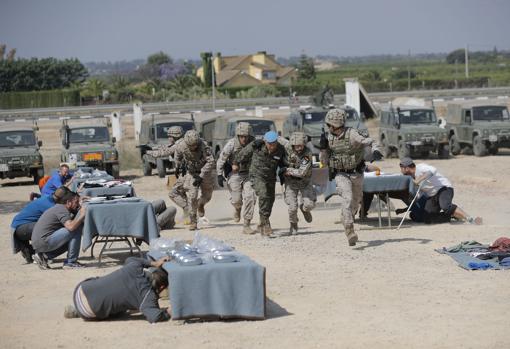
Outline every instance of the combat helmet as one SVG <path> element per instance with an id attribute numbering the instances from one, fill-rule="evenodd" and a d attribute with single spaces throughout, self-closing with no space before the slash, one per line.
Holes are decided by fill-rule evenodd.
<path id="1" fill-rule="evenodd" d="M 289 141 L 291 146 L 300 145 L 306 145 L 307 138 L 305 134 L 302 132 L 293 132 L 291 136 Z"/>
<path id="2" fill-rule="evenodd" d="M 250 136 L 251 134 L 252 129 L 250 124 L 246 122 L 239 122 L 236 127 L 236 128 L 235 132 L 236 136 Z"/>
<path id="3" fill-rule="evenodd" d="M 337 128 L 339 127 L 343 127 L 345 123 L 346 116 L 346 112 L 345 111 L 341 109 L 336 108 L 328 111 L 325 118 L 325 123 L 333 126 Z"/>
<path id="4" fill-rule="evenodd" d="M 167 133 L 168 137 L 172 137 L 175 139 L 179 139 L 182 137 L 183 133 L 183 128 L 180 126 L 172 126 L 168 129 Z"/>
<path id="5" fill-rule="evenodd" d="M 198 145 L 200 138 L 198 132 L 195 130 L 189 130 L 185 133 L 184 138 L 184 140 L 187 145 L 191 147 Z"/>

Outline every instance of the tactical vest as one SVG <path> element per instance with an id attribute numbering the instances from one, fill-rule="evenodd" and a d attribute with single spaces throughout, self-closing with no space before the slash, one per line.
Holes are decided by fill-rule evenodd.
<path id="1" fill-rule="evenodd" d="M 347 128 L 342 138 L 339 138 L 331 133 L 328 135 L 329 147 L 331 151 L 329 161 L 329 167 L 341 171 L 354 171 L 360 163 L 364 160 L 364 155 L 363 148 L 353 148 L 350 143 L 350 136 L 351 128 Z"/>
<path id="2" fill-rule="evenodd" d="M 200 174 L 202 167 L 206 164 L 207 150 L 207 146 L 201 141 L 198 147 L 195 151 L 192 151 L 186 143 L 181 143 L 182 151 L 188 173 L 192 174 Z"/>
<path id="3" fill-rule="evenodd" d="M 238 153 L 244 148 L 241 144 L 239 140 L 239 137 L 235 136 L 237 137 L 234 137 L 234 148 L 232 152 L 226 161 L 230 164 L 232 164 Z M 244 164 L 240 163 L 239 166 L 239 172 L 245 172 L 249 171 L 249 167 Z M 252 141 L 253 141 L 255 137 L 249 136 L 248 140 L 247 145 Z"/>
<path id="4" fill-rule="evenodd" d="M 286 149 L 288 157 L 287 162 L 288 160 L 288 167 L 290 168 L 299 169 L 302 164 L 304 156 L 308 157 L 308 158 L 311 163 L 312 159 L 312 153 L 306 146 L 301 154 L 299 154 L 294 150 L 290 144 L 286 145 Z M 310 170 L 305 175 L 303 178 L 304 179 L 311 177 L 312 169 L 310 165 Z M 294 179 L 298 180 L 302 180 L 298 179 L 294 178 Z"/>

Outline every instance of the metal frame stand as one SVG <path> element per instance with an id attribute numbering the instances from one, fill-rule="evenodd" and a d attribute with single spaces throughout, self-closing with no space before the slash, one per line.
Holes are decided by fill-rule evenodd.
<path id="1" fill-rule="evenodd" d="M 103 244 L 103 245 L 98 256 L 98 267 L 101 267 L 101 262 L 102 256 L 105 250 L 108 243 L 110 243 L 109 249 L 114 242 L 125 242 L 129 247 L 130 254 L 133 255 L 133 245 L 138 251 L 140 257 L 143 257 L 142 251 L 136 243 L 134 237 L 132 237 L 132 244 L 128 237 L 122 237 L 100 236 L 99 235 L 95 237 L 91 247 L 91 257 L 94 258 L 94 246 L 97 244 Z"/>

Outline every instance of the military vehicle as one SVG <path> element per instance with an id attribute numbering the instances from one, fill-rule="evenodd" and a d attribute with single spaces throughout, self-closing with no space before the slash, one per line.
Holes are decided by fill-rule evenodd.
<path id="1" fill-rule="evenodd" d="M 217 159 L 221 151 L 225 145 L 231 138 L 235 137 L 235 131 L 236 127 L 239 122 L 246 122 L 250 124 L 252 128 L 253 135 L 259 139 L 263 137 L 265 133 L 272 130 L 276 132 L 276 127 L 274 121 L 259 117 L 241 116 L 233 116 L 223 115 L 212 119 L 204 121 L 200 125 L 200 132 L 205 141 L 210 145 L 214 155 Z"/>
<path id="2" fill-rule="evenodd" d="M 450 148 L 453 155 L 459 154 L 463 148 L 472 149 L 475 156 L 493 155 L 497 154 L 500 147 L 510 147 L 510 121 L 508 109 L 506 105 L 489 104 L 486 102 L 476 101 L 478 102 L 450 103 L 447 107 L 447 122 L 446 127 L 448 131 Z"/>
<path id="3" fill-rule="evenodd" d="M 290 139 L 290 135 L 295 131 L 303 132 L 311 139 L 307 146 L 310 148 L 315 157 L 314 162 L 318 161 L 320 135 L 321 136 L 323 127 L 327 133 L 327 129 L 324 123 L 325 116 L 331 107 L 323 107 L 311 106 L 291 111 L 291 112 L 283 124 L 282 136 L 287 139 Z M 353 128 L 358 129 L 361 134 L 368 137 L 368 131 L 362 119 L 358 114 L 356 110 L 348 106 L 339 107 L 345 110 L 347 114 L 346 126 Z"/>
<path id="4" fill-rule="evenodd" d="M 69 123 L 65 119 L 60 130 L 60 135 L 62 143 L 61 161 L 72 164 L 76 164 L 77 167 L 86 166 L 104 170 L 114 177 L 118 179 L 120 170 L 118 152 L 114 145 L 116 141 L 115 137 L 110 137 L 110 125 L 109 121 L 101 119 L 91 119 L 85 123 L 81 121 L 76 121 L 76 123 Z"/>
<path id="5" fill-rule="evenodd" d="M 391 105 L 382 109 L 380 116 L 380 121 L 379 134 L 380 144 L 383 149 L 383 154 L 387 159 L 397 152 L 399 158 L 408 157 L 427 157 L 430 152 L 437 152 L 439 159 L 447 159 L 449 156 L 448 134 L 446 129 L 440 127 L 434 109 L 421 106 L 400 106 L 396 107 Z"/>
<path id="6" fill-rule="evenodd" d="M 142 120 L 138 144 L 137 146 L 140 150 L 140 154 L 143 165 L 143 172 L 146 177 L 152 175 L 152 170 L 156 169 L 159 177 L 164 178 L 168 169 L 170 170 L 174 169 L 174 162 L 168 157 L 156 158 L 146 153 L 149 150 L 155 150 L 159 147 L 165 147 L 168 143 L 168 137 L 167 133 L 169 128 L 173 126 L 181 126 L 184 132 L 195 128 L 194 119 L 161 114 L 159 115 L 152 115 L 149 117 Z"/>
<path id="7" fill-rule="evenodd" d="M 0 127 L 0 178 L 5 179 L 7 178 L 12 179 L 16 177 L 32 177 L 36 185 L 44 175 L 43 158 L 38 149 L 42 146 L 42 141 L 39 141 L 36 134 L 37 126 L 31 127 L 18 127 L 14 126 L 4 126 Z"/>

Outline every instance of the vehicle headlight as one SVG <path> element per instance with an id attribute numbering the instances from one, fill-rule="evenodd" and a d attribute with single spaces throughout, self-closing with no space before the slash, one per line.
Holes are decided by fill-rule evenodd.
<path id="1" fill-rule="evenodd" d="M 116 160 L 117 158 L 117 151 L 115 150 L 106 150 L 105 153 L 105 158 L 109 160 Z"/>

